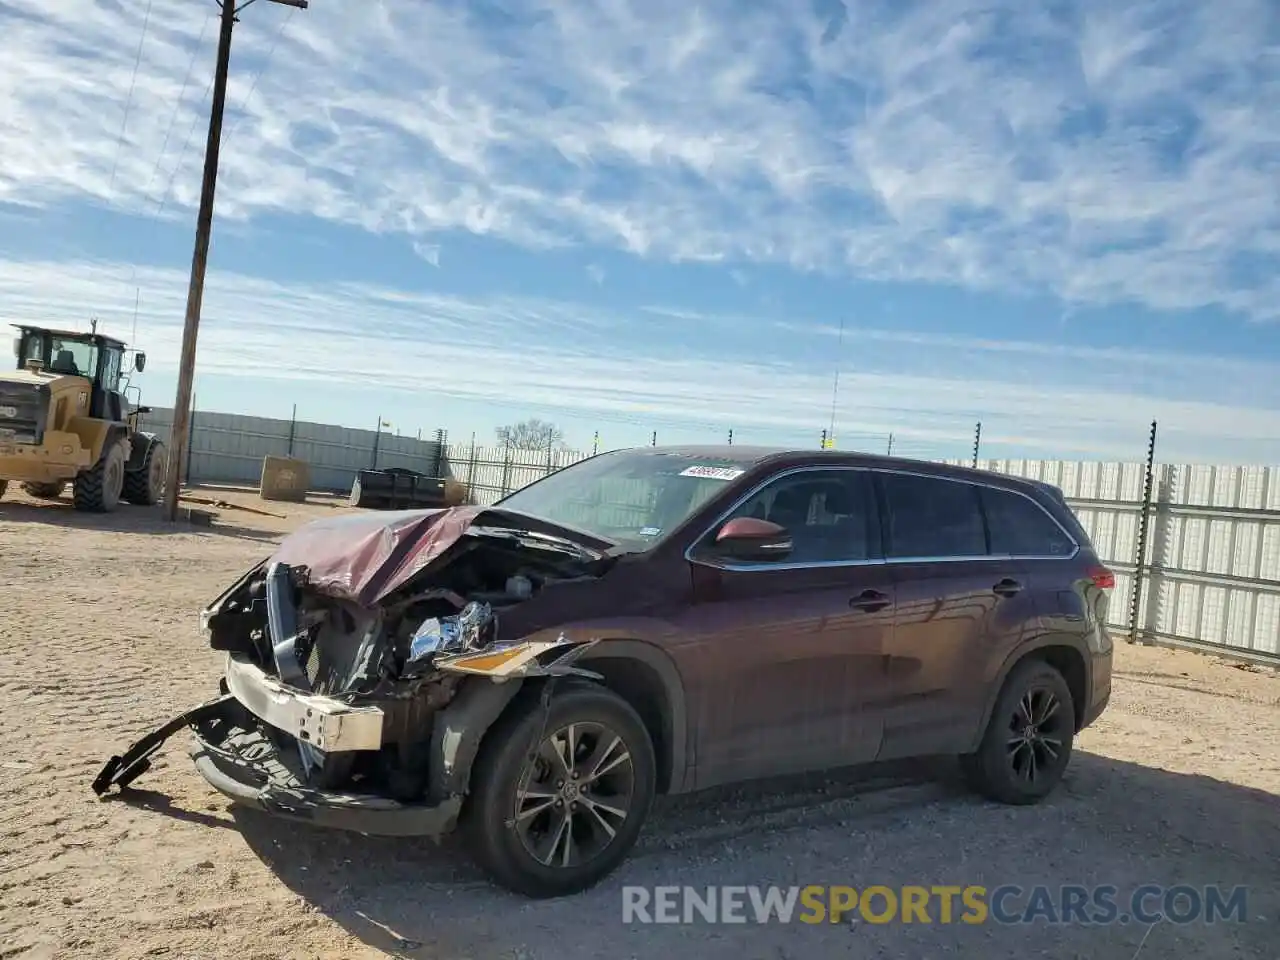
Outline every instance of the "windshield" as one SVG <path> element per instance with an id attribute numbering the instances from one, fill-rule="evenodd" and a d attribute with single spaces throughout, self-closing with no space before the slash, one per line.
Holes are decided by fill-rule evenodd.
<path id="1" fill-rule="evenodd" d="M 699 508 L 745 471 L 745 465 L 728 459 L 696 457 L 678 453 L 630 450 L 603 454 L 569 466 L 506 497 L 494 506 L 561 524 L 610 541 L 629 551 L 645 550 L 692 515 Z"/>

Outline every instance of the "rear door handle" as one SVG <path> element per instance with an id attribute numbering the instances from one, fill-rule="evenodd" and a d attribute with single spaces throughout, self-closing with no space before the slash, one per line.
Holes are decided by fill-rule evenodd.
<path id="1" fill-rule="evenodd" d="M 866 612 L 876 612 L 889 606 L 891 602 L 890 596 L 877 590 L 867 589 L 849 601 L 850 608 Z"/>
<path id="2" fill-rule="evenodd" d="M 1011 597 L 1017 594 L 1023 589 L 1023 585 L 1019 582 L 1010 578 L 1004 578 L 993 586 L 993 592 L 1000 596 Z"/>

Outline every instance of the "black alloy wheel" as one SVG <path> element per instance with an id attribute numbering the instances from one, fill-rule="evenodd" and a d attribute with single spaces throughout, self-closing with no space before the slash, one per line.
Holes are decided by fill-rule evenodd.
<path id="1" fill-rule="evenodd" d="M 1061 673 L 1049 663 L 1033 657 L 1016 664 L 1002 688 L 978 749 L 973 753 L 961 757 L 961 767 L 971 787 L 987 798 L 1008 804 L 1030 804 L 1039 802 L 1051 793 L 1061 780 L 1069 764 L 1075 732 L 1075 708 L 1070 688 Z"/>
<path id="2" fill-rule="evenodd" d="M 563 896 L 586 890 L 618 867 L 634 845 L 654 799 L 656 784 L 655 751 L 643 721 L 627 701 L 601 685 L 577 681 L 560 681 L 545 710 L 537 694 L 519 697 L 485 736 L 472 774 L 470 795 L 463 813 L 462 827 L 476 861 L 495 882 L 517 893 L 536 898 Z"/>
<path id="3" fill-rule="evenodd" d="M 599 721 L 567 724 L 541 741 L 516 793 L 513 814 L 517 833 L 526 852 L 544 866 L 577 867 L 595 858 L 611 844 L 630 814 L 635 793 L 635 770 L 632 756 L 620 734 Z"/>

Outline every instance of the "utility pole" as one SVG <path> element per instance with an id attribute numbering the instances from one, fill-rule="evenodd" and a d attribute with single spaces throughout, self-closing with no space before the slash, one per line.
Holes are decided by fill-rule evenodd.
<path id="1" fill-rule="evenodd" d="M 211 232 L 233 28 L 238 13 L 256 0 L 246 0 L 237 8 L 233 0 L 219 0 L 221 8 L 220 25 L 210 118 L 192 264 L 186 308 L 168 462 L 166 466 L 164 518 L 171 522 L 177 520 L 181 471 L 184 453 L 190 441 L 190 405 L 193 388 L 196 350 Z M 268 0 L 305 10 L 309 0 Z"/>

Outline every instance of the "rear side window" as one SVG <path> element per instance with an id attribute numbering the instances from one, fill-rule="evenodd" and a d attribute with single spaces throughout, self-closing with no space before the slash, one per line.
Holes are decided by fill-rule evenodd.
<path id="1" fill-rule="evenodd" d="M 968 483 L 920 476 L 886 473 L 882 478 L 888 524 L 886 554 L 888 558 L 935 557 L 978 557 L 987 555 L 986 537 L 977 487 Z"/>
<path id="2" fill-rule="evenodd" d="M 1007 491 L 986 488 L 981 491 L 990 533 L 990 545 L 992 554 L 1028 557 L 1068 557 L 1076 547 L 1070 537 L 1043 509 L 1026 497 Z"/>

